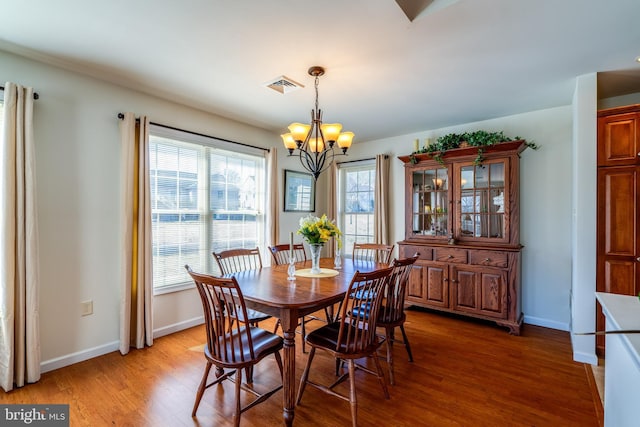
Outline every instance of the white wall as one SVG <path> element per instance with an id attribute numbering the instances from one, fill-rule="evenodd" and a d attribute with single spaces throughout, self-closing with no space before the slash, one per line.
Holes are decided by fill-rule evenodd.
<path id="1" fill-rule="evenodd" d="M 264 147 L 279 143 L 277 135 L 269 132 L 54 67 L 0 51 L 0 82 L 10 81 L 34 88 L 41 95 L 34 108 L 37 174 L 37 198 L 39 219 L 41 291 L 40 295 L 41 343 L 43 369 L 47 370 L 117 349 L 119 328 L 119 226 L 117 221 L 119 208 L 119 136 L 117 113 L 125 111 L 148 115 L 152 121 L 219 137 Z M 201 316 L 201 306 L 195 290 L 158 296 L 155 300 L 154 329 L 169 333 L 176 323 L 187 323 Z M 94 314 L 83 318 L 80 314 L 80 301 L 93 300 Z"/>
<path id="2" fill-rule="evenodd" d="M 571 272 L 571 173 L 572 111 L 570 106 L 566 106 L 440 129 L 357 144 L 350 151 L 350 156 L 356 159 L 370 157 L 374 154 L 385 153 L 392 155 L 391 168 L 391 220 L 392 240 L 396 242 L 404 239 L 404 166 L 397 156 L 409 154 L 413 149 L 413 140 L 419 138 L 422 144 L 426 137 L 434 138 L 448 133 L 478 130 L 503 131 L 510 137 L 520 136 L 542 147 L 536 151 L 527 148 L 521 155 L 521 242 L 524 246 L 522 262 L 522 305 L 526 323 L 564 330 L 569 330 L 570 314 Z"/>

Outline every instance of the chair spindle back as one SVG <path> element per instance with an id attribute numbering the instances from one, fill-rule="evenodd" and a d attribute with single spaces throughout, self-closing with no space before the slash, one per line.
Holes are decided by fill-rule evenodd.
<path id="1" fill-rule="evenodd" d="M 272 255 L 275 265 L 281 265 L 289 263 L 289 259 L 290 249 L 289 244 L 279 244 L 281 245 L 270 246 L 269 249 Z M 297 262 L 301 262 L 307 260 L 305 249 L 303 244 L 299 243 L 293 245 L 293 254 Z"/>
<path id="2" fill-rule="evenodd" d="M 336 347 L 336 351 L 343 353 L 355 353 L 366 352 L 376 341 L 376 322 L 383 295 L 383 290 L 393 270 L 392 268 L 385 268 L 366 273 L 356 272 L 352 279 L 339 313 L 340 317 L 340 327 Z M 362 307 L 369 307 L 364 311 Z"/>
<path id="3" fill-rule="evenodd" d="M 220 252 L 213 252 L 212 254 L 217 263 L 222 275 L 235 273 L 241 271 L 260 269 L 262 268 L 262 261 L 258 247 L 251 249 L 242 248 L 232 249 Z"/>
<path id="4" fill-rule="evenodd" d="M 205 320 L 208 350 L 212 358 L 228 366 L 245 364 L 245 354 L 250 354 L 251 359 L 256 359 L 249 327 L 234 320 L 240 317 L 247 318 L 247 310 L 242 293 L 235 278 L 221 278 L 193 272 L 189 267 L 185 266 L 196 285 L 202 301 Z"/>
<path id="5" fill-rule="evenodd" d="M 393 250 L 395 245 L 387 245 L 368 243 L 354 243 L 353 252 L 353 260 L 363 262 L 377 262 L 386 264 L 390 263 Z"/>
<path id="6" fill-rule="evenodd" d="M 416 254 L 412 257 L 401 259 L 394 259 L 391 265 L 393 271 L 384 292 L 384 297 L 378 318 L 379 322 L 392 323 L 398 321 L 402 318 L 404 312 L 404 308 L 406 289 L 410 274 L 414 264 L 418 258 L 419 254 Z"/>

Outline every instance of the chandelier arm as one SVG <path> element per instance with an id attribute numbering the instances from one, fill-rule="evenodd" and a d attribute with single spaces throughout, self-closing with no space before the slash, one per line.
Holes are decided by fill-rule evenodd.
<path id="1" fill-rule="evenodd" d="M 303 159 L 302 155 L 304 154 L 308 156 L 309 155 L 306 151 L 300 150 L 298 150 L 298 156 L 300 159 L 300 163 L 304 169 L 305 168 L 308 171 L 312 173 L 314 172 L 309 168 L 308 163 L 306 159 L 307 158 Z"/>
<path id="2" fill-rule="evenodd" d="M 305 169 L 313 174 L 317 179 L 316 173 L 316 169 L 314 160 L 309 152 L 305 150 L 300 150 L 300 160 L 302 165 Z"/>
<path id="3" fill-rule="evenodd" d="M 326 161 L 327 154 L 329 150 L 326 149 L 321 153 L 321 154 L 317 160 L 316 162 L 316 166 L 320 173 L 326 169 L 325 165 Z M 333 154 L 333 150 L 330 150 L 332 152 Z"/>

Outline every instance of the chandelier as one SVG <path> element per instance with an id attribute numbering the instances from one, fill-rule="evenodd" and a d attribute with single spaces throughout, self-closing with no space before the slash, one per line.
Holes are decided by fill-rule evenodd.
<path id="1" fill-rule="evenodd" d="M 282 135 L 283 143 L 289 152 L 289 156 L 293 156 L 297 148 L 302 166 L 312 174 L 316 180 L 322 172 L 330 166 L 335 156 L 334 149 L 335 143 L 342 150 L 341 154 L 345 155 L 354 137 L 353 132 L 341 132 L 343 126 L 339 123 L 331 124 L 322 124 L 322 112 L 318 107 L 318 93 L 319 77 L 323 75 L 325 71 L 321 66 L 314 66 L 308 69 L 308 74 L 315 77 L 315 109 L 311 111 L 311 124 L 292 123 L 288 128 L 290 132 Z"/>

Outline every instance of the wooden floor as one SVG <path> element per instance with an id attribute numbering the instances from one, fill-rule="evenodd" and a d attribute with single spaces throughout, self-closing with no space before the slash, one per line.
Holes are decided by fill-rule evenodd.
<path id="1" fill-rule="evenodd" d="M 569 333 L 527 325 L 523 326 L 522 336 L 511 336 L 504 330 L 490 324 L 417 310 L 409 310 L 406 328 L 413 348 L 414 362 L 409 364 L 403 346 L 395 347 L 396 385 L 390 387 L 391 400 L 385 400 L 380 386 L 373 377 L 358 371 L 358 415 L 361 426 L 598 426 L 599 422 L 584 365 L 572 361 Z M 206 390 L 196 418 L 190 417 L 194 396 L 205 362 L 200 348 L 204 340 L 204 330 L 201 326 L 157 339 L 151 348 L 135 350 L 125 357 L 116 352 L 44 374 L 39 382 L 0 396 L 2 403 L 54 404 L 69 403 L 71 426 L 171 426 L 229 426 L 232 412 L 233 384 Z M 301 405 L 296 408 L 295 424 L 302 426 L 350 426 L 350 412 L 348 403 L 307 386 Z M 282 391 L 242 415 L 242 426 L 260 426 L 281 425 Z M 268 358 L 256 367 L 254 388 L 262 390 L 279 382 L 274 358 Z M 333 379 L 334 363 L 321 352 L 314 359 L 310 379 L 328 384 Z M 306 358 L 298 345 L 297 378 L 301 374 Z M 348 381 L 338 387 L 343 393 L 348 391 Z M 274 324 L 265 321 L 264 327 L 268 329 Z M 308 322 L 309 329 L 320 322 Z"/>

